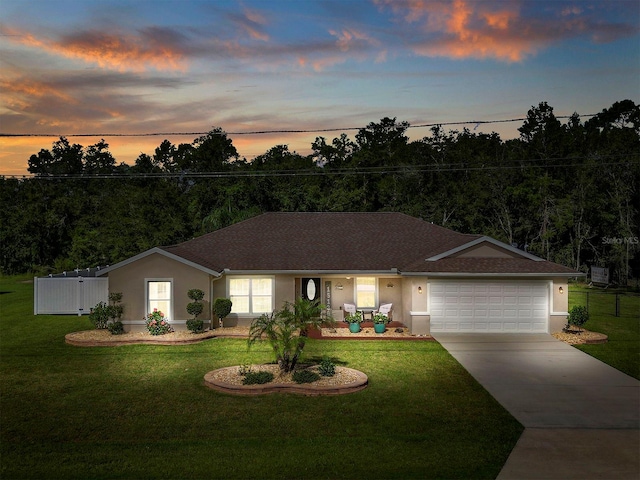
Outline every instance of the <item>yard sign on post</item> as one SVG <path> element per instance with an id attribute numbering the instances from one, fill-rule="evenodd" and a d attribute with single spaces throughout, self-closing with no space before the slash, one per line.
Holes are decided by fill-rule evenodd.
<path id="1" fill-rule="evenodd" d="M 609 284 L 609 269 L 605 267 L 599 267 L 591 266 L 591 279 L 592 283 L 602 284 L 607 285 Z"/>

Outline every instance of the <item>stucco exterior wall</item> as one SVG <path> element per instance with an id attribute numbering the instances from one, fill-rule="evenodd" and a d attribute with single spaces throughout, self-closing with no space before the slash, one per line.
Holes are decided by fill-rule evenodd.
<path id="1" fill-rule="evenodd" d="M 155 253 L 108 273 L 109 279 L 109 293 L 121 292 L 123 296 L 122 303 L 124 307 L 124 311 L 122 319 L 126 330 L 139 330 L 144 328 L 144 317 L 146 313 L 146 281 L 154 279 L 171 280 L 172 286 L 173 312 L 166 313 L 175 329 L 184 329 L 186 320 L 190 317 L 186 310 L 186 305 L 192 301 L 187 297 L 187 290 L 197 288 L 206 292 L 203 300 L 204 310 L 200 317 L 207 322 L 211 316 L 210 285 L 210 276 L 206 273 L 159 254 Z"/>
<path id="2" fill-rule="evenodd" d="M 554 278 L 551 283 L 551 290 L 550 294 L 551 304 L 551 311 L 549 317 L 549 333 L 554 333 L 561 332 L 567 323 L 569 290 L 568 287 L 568 278 Z"/>

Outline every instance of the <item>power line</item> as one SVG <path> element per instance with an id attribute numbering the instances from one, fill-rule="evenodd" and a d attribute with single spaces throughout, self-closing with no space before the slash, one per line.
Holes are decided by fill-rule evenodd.
<path id="1" fill-rule="evenodd" d="M 626 164 L 624 160 L 629 157 L 637 157 L 637 154 L 619 154 L 598 157 L 599 162 L 589 165 L 571 163 L 570 161 L 584 160 L 592 157 L 568 157 L 549 159 L 537 159 L 519 160 L 519 165 L 494 165 L 466 166 L 462 163 L 415 165 L 379 166 L 371 167 L 356 167 L 332 169 L 317 168 L 313 170 L 280 170 L 233 172 L 184 172 L 133 173 L 77 174 L 63 174 L 41 175 L 36 174 L 20 175 L 5 175 L 0 177 L 5 178 L 54 180 L 58 179 L 77 180 L 108 179 L 161 179 L 236 178 L 302 177 L 321 176 L 340 176 L 398 174 L 417 173 L 439 173 L 465 171 L 499 171 L 524 169 L 587 168 L 591 169 Z M 551 161 L 562 163 L 542 164 L 536 162 Z"/>
<path id="2" fill-rule="evenodd" d="M 88 133 L 66 134 L 24 133 L 6 133 L 0 132 L 0 137 L 112 137 L 141 137 L 164 136 L 199 136 L 211 134 L 213 132 L 159 132 L 137 133 Z M 241 132 L 228 132 L 222 131 L 218 134 L 231 135 L 258 135 L 283 133 L 287 134 L 308 133 L 321 133 L 341 131 L 350 131 L 361 130 L 367 127 L 345 127 L 343 128 L 292 129 L 260 130 Z M 525 116 L 524 118 L 518 118 L 494 120 L 476 120 L 453 122 L 422 123 L 413 125 L 410 124 L 407 128 L 421 128 L 441 126 L 466 125 L 477 125 L 504 123 L 521 122 L 527 120 Z M 573 116 L 555 116 L 556 119 L 567 119 Z M 599 114 L 589 114 L 580 116 L 581 118 L 592 117 Z"/>

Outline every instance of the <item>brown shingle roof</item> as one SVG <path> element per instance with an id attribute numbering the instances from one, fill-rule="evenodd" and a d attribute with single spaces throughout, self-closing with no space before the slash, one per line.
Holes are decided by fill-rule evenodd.
<path id="1" fill-rule="evenodd" d="M 578 274 L 573 269 L 554 263 L 542 260 L 536 261 L 525 258 L 468 258 L 444 258 L 440 260 L 431 262 L 427 261 L 420 261 L 409 267 L 404 271 L 409 272 L 414 271 L 427 273 L 488 274 L 564 274 L 571 276 Z"/>
<path id="2" fill-rule="evenodd" d="M 464 235 L 400 213 L 377 212 L 373 213 L 267 213 L 171 247 L 164 247 L 164 250 L 219 272 L 225 269 L 247 271 L 389 271 L 394 268 L 401 270 L 418 259 L 425 258 L 464 244 L 478 237 L 474 235 Z"/>
<path id="3" fill-rule="evenodd" d="M 335 272 L 388 272 L 396 269 L 401 273 L 446 273 L 565 274 L 570 275 L 578 273 L 558 264 L 526 258 L 444 258 L 433 262 L 426 259 L 466 244 L 482 236 L 459 233 L 404 214 L 383 212 L 369 213 L 267 213 L 174 246 L 161 247 L 166 251 L 219 273 L 225 270 L 264 272 L 284 271 Z"/>

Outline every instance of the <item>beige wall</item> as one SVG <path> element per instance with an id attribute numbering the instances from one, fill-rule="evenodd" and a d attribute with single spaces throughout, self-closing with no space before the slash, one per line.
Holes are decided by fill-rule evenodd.
<path id="1" fill-rule="evenodd" d="M 561 279 L 555 279 L 553 280 L 551 296 L 552 300 L 552 313 L 561 313 L 566 314 L 568 311 L 568 296 L 569 292 L 568 287 L 568 281 L 565 277 Z M 562 289 L 563 293 L 560 293 L 560 289 Z"/>
<path id="2" fill-rule="evenodd" d="M 190 316 L 186 311 L 186 306 L 191 301 L 187 296 L 187 290 L 197 288 L 204 291 L 204 310 L 200 318 L 209 321 L 211 308 L 210 295 L 210 276 L 206 273 L 188 266 L 159 254 L 154 253 L 137 261 L 108 273 L 110 293 L 119 292 L 123 294 L 122 303 L 124 307 L 123 322 L 126 324 L 133 321 L 142 323 L 146 314 L 146 279 L 164 279 L 172 281 L 173 310 L 170 317 L 171 321 L 185 322 Z"/>

